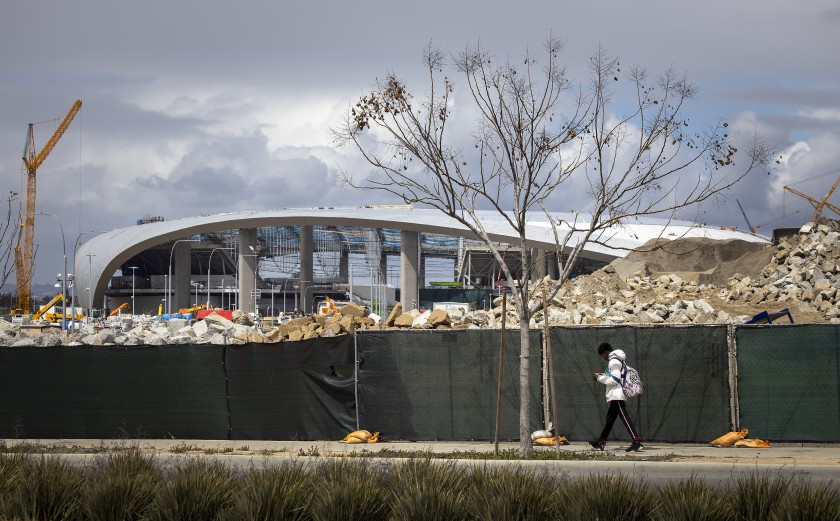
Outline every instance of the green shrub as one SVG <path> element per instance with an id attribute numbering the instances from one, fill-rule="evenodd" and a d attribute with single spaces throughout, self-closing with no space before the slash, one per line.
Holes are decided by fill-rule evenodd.
<path id="1" fill-rule="evenodd" d="M 112 454 L 97 457 L 90 470 L 88 482 L 83 495 L 83 508 L 89 520 L 142 520 L 154 503 L 160 482 L 160 477 L 154 457 L 143 455 L 139 448 L 135 447 Z"/>
<path id="2" fill-rule="evenodd" d="M 544 475 L 538 475 L 532 471 L 517 467 L 506 467 L 502 466 L 476 470 L 473 475 L 473 486 L 470 503 L 473 515 L 476 519 L 506 519 L 517 520 L 540 519 L 561 519 L 559 503 L 563 481 Z"/>
<path id="3" fill-rule="evenodd" d="M 200 459 L 190 459 L 178 465 L 160 489 L 156 503 L 157 507 L 151 518 L 160 521 L 207 521 L 220 519 L 225 510 L 233 505 L 238 483 L 233 472 L 224 463 Z"/>
<path id="4" fill-rule="evenodd" d="M 597 519 L 603 521 L 624 521 L 645 520 L 651 517 L 656 505 L 655 497 L 647 485 L 634 481 L 622 474 L 616 475 L 595 475 L 574 480 L 570 486 L 564 489 L 560 501 L 563 510 L 560 519 L 586 521 Z"/>
<path id="5" fill-rule="evenodd" d="M 809 520 L 832 521 L 840 521 L 840 487 L 824 484 L 814 484 L 809 481 L 803 482 L 789 490 L 776 504 L 770 517 L 771 521 L 802 521 Z"/>
<path id="6" fill-rule="evenodd" d="M 320 464 L 317 469 L 313 469 L 317 476 L 314 500 L 312 504 L 312 519 L 316 521 L 331 521 L 335 520 L 352 521 L 374 521 L 387 519 L 389 515 L 389 491 L 385 488 L 386 480 L 386 471 L 369 464 L 362 460 L 349 460 L 342 459 L 328 461 Z"/>
<path id="7" fill-rule="evenodd" d="M 453 461 L 433 461 L 427 458 L 407 460 L 396 464 L 393 468 L 390 487 L 391 495 L 391 519 L 402 520 L 432 519 L 437 520 L 458 520 L 467 518 L 469 506 L 465 492 L 468 482 L 468 472 L 457 467 Z"/>
<path id="8" fill-rule="evenodd" d="M 22 464 L 18 467 L 15 482 L 5 495 L 5 499 L 2 506 L 3 519 L 42 520 L 73 520 L 81 518 L 79 499 L 84 482 L 84 471 L 72 466 L 64 460 L 54 457 L 41 456 L 27 458 L 20 460 Z"/>
<path id="9" fill-rule="evenodd" d="M 730 504 L 732 508 L 732 519 L 749 521 L 759 519 L 764 520 L 769 519 L 776 505 L 785 495 L 790 487 L 791 481 L 790 477 L 777 476 L 773 479 L 768 472 L 765 473 L 754 473 L 749 475 L 735 477 L 734 486 L 730 492 L 731 496 Z"/>
<path id="10" fill-rule="evenodd" d="M 725 500 L 717 490 L 703 480 L 695 477 L 686 480 L 670 483 L 659 490 L 658 504 L 654 513 L 654 518 L 663 521 L 679 520 L 704 521 L 722 521 L 729 518 L 729 502 Z"/>
<path id="11" fill-rule="evenodd" d="M 301 464 L 292 463 L 263 470 L 253 471 L 247 475 L 231 509 L 226 512 L 223 518 L 232 521 L 245 520 L 278 520 L 301 521 L 310 519 L 310 504 L 314 495 L 313 473 L 305 471 Z"/>

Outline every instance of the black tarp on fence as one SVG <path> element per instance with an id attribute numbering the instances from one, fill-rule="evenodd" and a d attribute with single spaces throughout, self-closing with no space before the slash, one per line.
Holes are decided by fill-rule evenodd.
<path id="1" fill-rule="evenodd" d="M 160 346 L 124 347 L 60 346 L 56 347 L 0 347 L 0 382 L 2 393 L 0 400 L 0 436 L 39 438 L 109 438 L 126 437 L 225 439 L 229 430 L 222 361 L 223 346 Z"/>
<path id="2" fill-rule="evenodd" d="M 731 423 L 728 378 L 727 327 L 722 326 L 659 327 L 618 326 L 614 327 L 552 327 L 550 331 L 555 374 L 560 433 L 571 439 L 592 439 L 600 433 L 607 407 L 604 385 L 594 381 L 591 374 L 604 371 L 606 364 L 596 353 L 600 342 L 608 342 L 615 348 L 625 351 L 628 364 L 639 371 L 646 386 L 645 394 L 627 401 L 628 411 L 637 429 L 645 439 L 678 442 L 696 442 L 709 441 L 728 431 Z M 612 433 L 613 438 L 626 439 L 628 435 L 621 423 L 616 421 Z"/>
<path id="3" fill-rule="evenodd" d="M 336 440 L 356 428 L 354 369 L 354 337 L 344 336 L 295 342 L 233 346 L 190 345 L 126 347 L 75 346 L 53 347 L 0 347 L 0 437 L 60 438 L 173 437 L 184 439 L 267 439 Z M 642 435 L 648 440 L 707 442 L 731 429 L 731 403 L 739 404 L 740 427 L 750 428 L 750 435 L 773 441 L 840 441 L 840 327 L 833 325 L 772 325 L 736 327 L 738 388 L 729 386 L 729 326 L 649 327 L 553 327 L 550 332 L 557 390 L 559 433 L 573 440 L 589 439 L 599 432 L 606 407 L 603 386 L 593 381 L 590 374 L 603 371 L 604 365 L 595 350 L 605 340 L 626 351 L 630 365 L 638 368 L 648 388 L 645 394 L 629 403 L 629 409 Z M 362 332 L 356 336 L 359 358 L 358 411 L 361 428 L 380 431 L 386 440 L 490 440 L 494 437 L 500 330 Z M 519 438 L 519 330 L 506 331 L 501 420 L 501 439 Z M 540 331 L 531 330 L 531 429 L 543 428 Z M 615 439 L 627 436 L 619 423 L 612 432 Z"/>
<path id="4" fill-rule="evenodd" d="M 744 326 L 736 329 L 738 389 L 741 428 L 748 428 L 750 437 L 774 440 L 840 442 L 840 327 L 833 325 L 774 325 L 770 326 Z"/>
<path id="5" fill-rule="evenodd" d="M 133 437 L 199 439 L 341 439 L 355 424 L 353 381 L 353 341 L 347 336 L 288 343 L 233 346 L 192 345 L 125 347 L 77 346 L 55 347 L 0 347 L 0 437 L 61 438 L 100 438 Z"/>
<path id="6" fill-rule="evenodd" d="M 357 335 L 360 358 L 359 404 L 362 429 L 380 431 L 386 439 L 424 440 L 494 440 L 499 367 L 500 330 L 457 331 L 406 331 L 364 332 Z M 503 373 L 500 439 L 519 439 L 519 363 L 520 349 L 519 330 L 506 331 Z M 532 417 L 537 419 L 540 405 L 539 384 L 539 332 L 532 331 L 529 338 L 532 351 L 531 391 Z"/>

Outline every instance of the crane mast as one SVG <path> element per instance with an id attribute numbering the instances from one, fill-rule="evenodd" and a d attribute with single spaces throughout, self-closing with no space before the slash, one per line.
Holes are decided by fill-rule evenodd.
<path id="1" fill-rule="evenodd" d="M 19 241 L 15 248 L 15 259 L 18 305 L 17 313 L 28 314 L 30 309 L 34 235 L 35 206 L 36 198 L 36 171 L 53 149 L 68 127 L 82 106 L 82 100 L 76 100 L 62 120 L 53 134 L 40 152 L 36 154 L 34 139 L 34 124 L 29 124 L 23 156 L 23 162 L 26 168 L 27 176 L 24 219 L 21 224 L 23 231 L 23 245 Z"/>

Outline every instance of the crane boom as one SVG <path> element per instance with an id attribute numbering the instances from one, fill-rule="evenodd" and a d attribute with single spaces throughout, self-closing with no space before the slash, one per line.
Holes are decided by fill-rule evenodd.
<path id="1" fill-rule="evenodd" d="M 29 124 L 24 153 L 22 159 L 27 171 L 27 178 L 25 212 L 22 224 L 23 230 L 23 244 L 18 243 L 15 247 L 15 258 L 18 304 L 17 312 L 23 314 L 29 314 L 31 294 L 31 277 L 33 256 L 35 207 L 36 195 L 36 173 L 37 169 L 51 152 L 77 114 L 82 105 L 82 100 L 76 100 L 66 114 L 55 131 L 40 152 L 36 154 L 34 142 L 34 124 Z"/>
<path id="2" fill-rule="evenodd" d="M 815 207 L 815 211 L 811 221 L 818 222 L 821 217 L 823 208 L 827 207 L 836 213 L 840 214 L 840 208 L 828 202 L 828 200 L 840 184 L 840 177 L 838 177 L 834 184 L 821 201 L 816 199 L 794 189 L 787 185 L 783 187 L 783 189 L 802 197 L 810 202 Z"/>

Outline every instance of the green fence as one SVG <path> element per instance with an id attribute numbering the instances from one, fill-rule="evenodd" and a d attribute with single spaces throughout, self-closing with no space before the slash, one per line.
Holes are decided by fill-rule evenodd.
<path id="1" fill-rule="evenodd" d="M 275 344 L 109 347 L 100 346 L 0 347 L 0 437 L 61 438 L 168 437 L 206 439 L 338 439 L 357 427 L 381 432 L 384 440 L 490 440 L 494 439 L 499 365 L 500 330 L 371 331 L 345 336 Z M 763 326 L 553 327 L 549 332 L 557 407 L 557 433 L 579 442 L 599 433 L 606 409 L 604 386 L 593 381 L 591 373 L 603 371 L 604 363 L 595 350 L 604 341 L 626 352 L 629 364 L 639 370 L 648 390 L 628 403 L 628 411 L 646 440 L 706 443 L 733 428 L 749 428 L 750 436 L 777 442 L 840 442 L 840 325 L 767 325 Z M 507 330 L 503 360 L 500 437 L 506 440 L 519 438 L 519 330 Z M 531 330 L 530 430 L 542 429 L 551 414 L 545 402 L 550 386 L 543 370 L 542 331 Z M 614 438 L 627 439 L 619 422 L 612 433 Z"/>
<path id="2" fill-rule="evenodd" d="M 803 441 L 840 442 L 840 325 L 775 325 L 771 326 L 738 326 L 735 336 L 737 349 L 737 391 L 740 427 L 749 429 L 749 436 L 774 441 Z"/>

